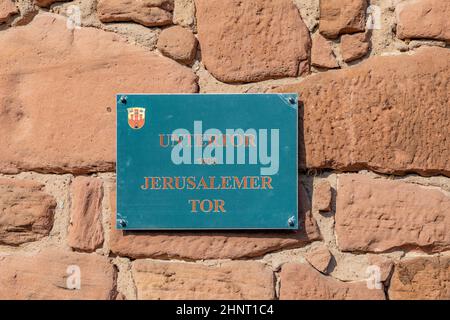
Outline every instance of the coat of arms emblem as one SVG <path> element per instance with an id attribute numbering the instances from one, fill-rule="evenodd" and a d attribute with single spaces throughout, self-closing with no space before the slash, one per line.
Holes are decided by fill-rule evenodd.
<path id="1" fill-rule="evenodd" d="M 144 126 L 145 122 L 145 108 L 133 107 L 135 108 L 129 108 L 127 109 L 128 113 L 128 122 L 129 126 L 133 129 L 140 129 Z"/>

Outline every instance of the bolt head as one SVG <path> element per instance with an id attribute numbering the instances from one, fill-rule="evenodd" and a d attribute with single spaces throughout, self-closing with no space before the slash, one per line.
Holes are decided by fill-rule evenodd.
<path id="1" fill-rule="evenodd" d="M 125 227 L 127 224 L 125 220 L 121 219 L 119 219 L 118 222 L 121 227 Z"/>
<path id="2" fill-rule="evenodd" d="M 125 96 L 121 96 L 120 101 L 121 103 L 126 104 L 127 102 L 127 97 Z"/>
<path id="3" fill-rule="evenodd" d="M 287 100 L 289 100 L 289 103 L 294 104 L 296 103 L 296 99 L 292 97 L 291 97 Z"/>
<path id="4" fill-rule="evenodd" d="M 292 217 L 288 219 L 288 225 L 292 227 L 293 226 L 295 225 L 295 219 L 296 218 Z"/>

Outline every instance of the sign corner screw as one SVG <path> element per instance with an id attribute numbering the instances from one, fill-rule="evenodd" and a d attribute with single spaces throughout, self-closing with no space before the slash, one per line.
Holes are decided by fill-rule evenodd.
<path id="1" fill-rule="evenodd" d="M 121 227 L 126 227 L 127 223 L 124 219 L 118 219 L 118 221 L 117 221 Z"/>
<path id="2" fill-rule="evenodd" d="M 126 104 L 127 102 L 127 97 L 125 96 L 121 96 L 120 101 L 121 103 Z"/>
<path id="3" fill-rule="evenodd" d="M 289 100 L 289 103 L 294 104 L 296 103 L 296 99 L 292 97 L 291 97 L 287 100 Z"/>
<path id="4" fill-rule="evenodd" d="M 288 221 L 288 225 L 292 227 L 295 226 L 295 217 L 293 216 L 289 218 Z"/>

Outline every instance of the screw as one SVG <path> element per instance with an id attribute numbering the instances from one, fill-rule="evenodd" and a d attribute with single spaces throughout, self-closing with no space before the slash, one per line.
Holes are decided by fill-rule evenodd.
<path id="1" fill-rule="evenodd" d="M 294 104 L 296 103 L 296 100 L 292 97 L 291 97 L 288 99 L 289 103 Z"/>
<path id="2" fill-rule="evenodd" d="M 126 104 L 127 102 L 127 97 L 125 96 L 121 96 L 120 101 L 121 103 Z"/>
<path id="3" fill-rule="evenodd" d="M 119 223 L 121 227 L 126 227 L 127 224 L 125 220 L 121 219 L 118 219 L 118 223 Z"/>
<path id="4" fill-rule="evenodd" d="M 292 227 L 293 226 L 295 225 L 295 218 L 294 217 L 290 217 L 288 220 L 288 225 Z"/>

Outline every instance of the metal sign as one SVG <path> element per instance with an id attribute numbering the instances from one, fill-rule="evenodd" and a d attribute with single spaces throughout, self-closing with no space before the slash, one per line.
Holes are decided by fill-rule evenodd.
<path id="1" fill-rule="evenodd" d="M 176 94 L 164 95 L 120 94 L 117 98 L 117 229 L 130 230 L 252 229 L 287 229 L 294 230 L 298 229 L 297 210 L 297 176 L 297 119 L 298 111 L 296 94 Z"/>

